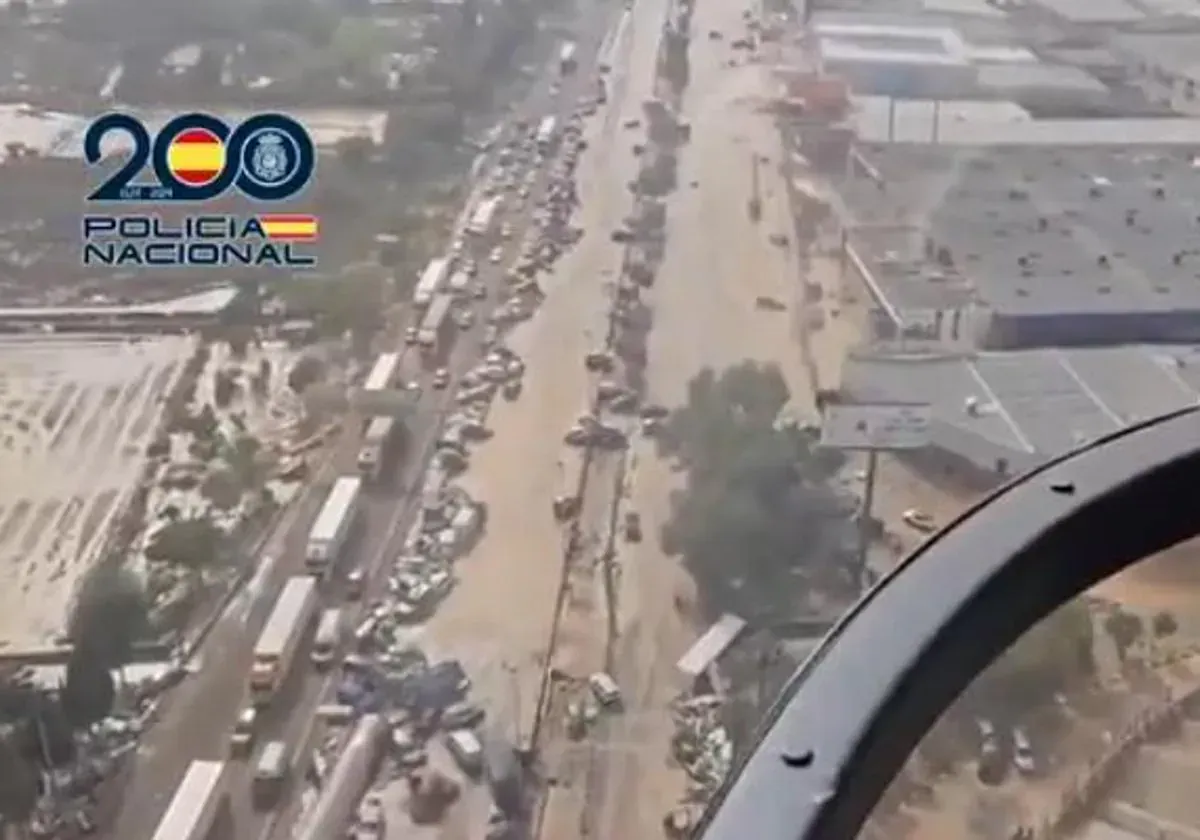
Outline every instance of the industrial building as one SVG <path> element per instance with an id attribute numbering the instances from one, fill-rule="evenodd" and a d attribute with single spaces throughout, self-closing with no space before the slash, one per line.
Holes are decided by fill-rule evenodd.
<path id="1" fill-rule="evenodd" d="M 857 271 L 875 304 L 875 326 L 880 335 L 896 334 L 917 323 L 967 321 L 971 340 L 988 349 L 1200 341 L 1200 194 L 1200 173 L 1189 154 L 1152 148 L 1130 150 L 1031 148 L 960 150 L 892 146 L 863 153 L 877 181 L 844 186 L 843 199 L 851 218 L 847 235 L 847 270 Z M 859 214 L 867 206 L 875 216 Z"/>
<path id="2" fill-rule="evenodd" d="M 842 393 L 849 398 L 866 402 L 927 402 L 932 408 L 931 447 L 940 454 L 952 457 L 982 474 L 1003 478 L 1021 473 L 1057 455 L 1142 420 L 1194 405 L 1200 398 L 1200 346 L 1119 346 L 1101 348 L 1051 349 L 998 353 L 884 355 L 869 352 L 849 358 L 843 370 Z"/>

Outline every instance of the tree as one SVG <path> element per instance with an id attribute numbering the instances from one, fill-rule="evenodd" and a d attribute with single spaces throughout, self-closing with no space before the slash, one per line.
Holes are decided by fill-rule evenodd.
<path id="1" fill-rule="evenodd" d="M 1152 624 L 1152 630 L 1153 636 L 1157 639 L 1164 639 L 1173 635 L 1178 631 L 1178 624 L 1177 620 L 1171 612 L 1163 611 L 1158 613 L 1153 617 Z"/>
<path id="2" fill-rule="evenodd" d="M 1129 652 L 1143 636 L 1145 630 L 1143 620 L 1138 615 L 1128 612 L 1116 606 L 1104 620 L 1104 628 L 1112 640 L 1119 659 L 1124 664 Z"/>
<path id="3" fill-rule="evenodd" d="M 986 709 L 1006 709 L 1008 715 L 1034 707 L 1050 699 L 1055 692 L 1094 672 L 1094 631 L 1090 608 L 1086 600 L 1078 599 L 1066 604 L 1032 627 L 982 673 L 968 692 Z"/>
<path id="4" fill-rule="evenodd" d="M 320 381 L 324 375 L 324 365 L 319 358 L 306 354 L 296 361 L 288 375 L 287 383 L 290 389 L 297 394 L 301 394 L 311 385 Z"/>
<path id="5" fill-rule="evenodd" d="M 73 728 L 84 729 L 103 719 L 111 712 L 115 697 L 115 689 L 112 673 L 106 665 L 104 652 L 100 649 L 91 649 L 90 643 L 76 644 L 67 663 L 66 680 L 60 696 L 63 712 Z"/>
<path id="6" fill-rule="evenodd" d="M 197 575 L 210 567 L 222 556 L 224 535 L 210 520 L 203 518 L 189 518 L 167 524 L 157 532 L 146 549 L 145 553 L 148 560 L 178 565 Z"/>
<path id="7" fill-rule="evenodd" d="M 97 657 L 105 668 L 119 668 L 129 661 L 135 644 L 146 635 L 149 625 L 149 606 L 140 579 L 115 563 L 109 562 L 96 566 L 84 580 L 70 618 L 68 636 L 75 649 L 86 649 Z"/>
<path id="8" fill-rule="evenodd" d="M 35 766 L 18 750 L 10 735 L 6 734 L 0 737 L 0 816 L 6 821 L 19 825 L 26 823 L 32 814 L 36 804 L 38 793 L 38 780 Z"/>
<path id="9" fill-rule="evenodd" d="M 790 398 L 786 384 L 777 367 L 746 362 L 720 374 L 705 369 L 689 383 L 687 402 L 666 419 L 659 438 L 664 454 L 675 458 L 686 472 L 685 488 L 674 498 L 672 514 L 661 534 L 665 551 L 682 555 L 700 590 L 702 601 L 710 613 L 731 610 L 766 621 L 794 615 L 806 588 L 846 584 L 842 551 L 849 523 L 847 506 L 839 500 L 829 481 L 841 461 L 817 449 L 813 436 L 778 422 L 780 411 Z"/>

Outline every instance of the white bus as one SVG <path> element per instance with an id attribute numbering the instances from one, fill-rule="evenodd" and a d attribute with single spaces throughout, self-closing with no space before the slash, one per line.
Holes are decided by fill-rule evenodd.
<path id="1" fill-rule="evenodd" d="M 189 766 L 166 811 L 161 818 L 153 835 L 153 840 L 225 840 L 233 835 L 232 813 L 225 787 L 228 764 L 221 761 L 193 761 Z"/>
<path id="2" fill-rule="evenodd" d="M 306 568 L 308 573 L 320 577 L 326 577 L 337 564 L 357 521 L 359 510 L 362 478 L 357 476 L 339 476 L 331 489 L 309 533 L 306 549 Z"/>

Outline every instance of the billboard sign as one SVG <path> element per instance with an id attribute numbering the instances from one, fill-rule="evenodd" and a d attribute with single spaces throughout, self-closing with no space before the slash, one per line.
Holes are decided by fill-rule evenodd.
<path id="1" fill-rule="evenodd" d="M 843 450 L 910 450 L 923 448 L 929 444 L 932 413 L 930 405 L 917 403 L 875 403 L 871 404 L 827 404 L 824 409 L 821 436 L 822 445 Z"/>

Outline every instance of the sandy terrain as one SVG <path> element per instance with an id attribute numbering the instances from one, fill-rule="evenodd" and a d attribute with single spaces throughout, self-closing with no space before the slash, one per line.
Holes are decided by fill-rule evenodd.
<path id="1" fill-rule="evenodd" d="M 613 150 L 623 120 L 640 117 L 640 102 L 620 79 L 613 79 L 610 103 L 585 127 L 590 150 L 581 157 L 577 181 L 583 205 L 576 219 L 589 233 L 541 283 L 548 296 L 536 317 L 516 330 L 507 343 L 528 362 L 524 391 L 518 402 L 496 401 L 488 418 L 495 437 L 477 449 L 462 484 L 489 507 L 486 535 L 470 556 L 460 561 L 460 585 L 426 627 L 426 643 L 446 655 L 460 658 L 473 676 L 476 695 L 487 705 L 492 726 L 510 735 L 528 736 L 532 726 L 563 563 L 564 533 L 550 513 L 552 498 L 578 483 L 580 455 L 561 444 L 562 436 L 588 405 L 590 388 L 582 358 L 604 340 L 609 291 L 621 254 L 605 233 L 617 226 L 630 205 L 623 183 L 634 174 L 631 160 L 627 178 L 613 178 Z M 584 662 L 597 655 L 590 623 L 584 632 L 566 626 L 560 639 L 559 656 Z M 459 809 L 442 836 L 475 836 L 487 810 L 475 807 Z M 623 77 L 619 58 L 634 32 L 628 25 L 611 58 L 615 73 Z M 584 519 L 594 520 L 605 505 L 599 494 L 591 494 Z M 649 49 L 643 58 L 642 77 L 652 74 L 653 52 Z"/>
<path id="2" fill-rule="evenodd" d="M 103 547 L 106 529 L 141 472 L 146 447 L 157 427 L 162 398 L 169 392 L 193 348 L 189 338 L 171 337 L 133 341 L 118 339 L 3 339 L 0 350 L 5 362 L 0 387 L 4 431 L 0 444 L 0 554 L 3 558 L 0 643 L 9 650 L 46 645 L 60 632 L 75 584 Z"/>
<path id="3" fill-rule="evenodd" d="M 769 89 L 768 71 L 758 65 L 725 66 L 731 53 L 726 44 L 695 36 L 691 47 L 692 79 L 681 116 L 692 125 L 692 141 L 680 154 L 680 190 L 668 204 L 667 255 L 650 296 L 656 322 L 650 339 L 649 398 L 672 407 L 683 400 L 688 380 L 706 366 L 720 369 L 747 359 L 778 362 L 790 382 L 797 414 L 811 415 L 811 392 L 793 327 L 800 269 L 794 252 L 769 243 L 769 234 L 790 232 L 790 208 L 776 169 L 783 150 L 771 118 L 759 109 Z M 669 513 L 669 498 L 679 479 L 648 445 L 638 445 L 628 479 L 631 505 L 641 513 L 647 541 L 620 547 L 620 633 L 614 670 L 632 710 L 624 731 L 618 726 L 604 760 L 608 777 L 598 837 L 653 837 L 661 834 L 661 818 L 678 802 L 686 784 L 680 771 L 668 769 L 669 740 L 673 730 L 667 705 L 684 687 L 673 665 L 702 630 L 672 608 L 677 596 L 689 601 L 692 584 L 676 558 L 663 557 L 655 538 Z M 742 6 L 701 1 L 693 18 L 692 33 L 738 31 Z M 751 155 L 767 158 L 760 171 L 764 218 L 758 225 L 748 219 L 746 202 L 751 196 Z M 773 297 L 789 306 L 790 312 L 770 313 L 754 307 L 757 296 Z"/>

